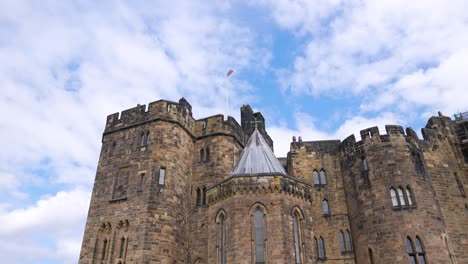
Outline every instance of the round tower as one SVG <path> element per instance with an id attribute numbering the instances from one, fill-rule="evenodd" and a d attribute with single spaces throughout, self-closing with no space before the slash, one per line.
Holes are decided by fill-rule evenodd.
<path id="1" fill-rule="evenodd" d="M 356 258 L 357 263 L 409 263 L 411 258 L 424 259 L 433 263 L 447 263 L 446 255 L 439 253 L 446 250 L 442 237 L 446 233 L 446 229 L 442 214 L 427 172 L 422 147 L 417 140 L 411 140 L 405 135 L 402 126 L 386 126 L 387 135 L 380 135 L 378 128 L 374 127 L 360 131 L 362 141 L 356 142 L 354 134 L 342 141 L 341 148 L 343 178 Z M 424 263 L 420 261 L 415 263 Z"/>

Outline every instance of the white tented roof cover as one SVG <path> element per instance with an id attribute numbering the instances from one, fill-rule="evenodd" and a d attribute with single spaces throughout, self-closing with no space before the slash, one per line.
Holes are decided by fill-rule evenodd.
<path id="1" fill-rule="evenodd" d="M 286 175 L 286 172 L 283 167 L 270 148 L 262 136 L 256 128 L 246 146 L 239 161 L 230 176 L 250 175 L 261 174 L 266 175 L 270 174 L 272 175 L 277 174 Z"/>

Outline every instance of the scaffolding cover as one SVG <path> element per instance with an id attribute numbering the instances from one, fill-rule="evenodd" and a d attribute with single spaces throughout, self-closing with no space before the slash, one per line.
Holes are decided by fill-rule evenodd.
<path id="1" fill-rule="evenodd" d="M 269 175 L 287 175 L 285 170 L 268 145 L 265 140 L 256 128 L 246 146 L 239 161 L 230 176 L 252 175 L 256 175 L 260 174 L 265 175 L 271 174 Z"/>

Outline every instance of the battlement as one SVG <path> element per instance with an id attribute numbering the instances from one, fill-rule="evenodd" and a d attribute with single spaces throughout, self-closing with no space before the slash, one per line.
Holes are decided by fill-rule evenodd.
<path id="1" fill-rule="evenodd" d="M 333 155 L 338 153 L 340 146 L 340 140 L 332 140 L 310 141 L 302 141 L 302 140 L 298 142 L 293 141 L 290 146 L 291 152 L 296 152 L 300 149 L 305 149 L 305 151 L 310 153 L 313 152 L 323 154 L 329 154 Z"/>
<path id="2" fill-rule="evenodd" d="M 224 120 L 224 116 L 220 114 L 196 120 L 192 116 L 192 107 L 183 96 L 178 103 L 166 100 L 160 100 L 149 103 L 147 110 L 145 105 L 137 105 L 136 107 L 125 110 L 120 113 L 115 113 L 108 116 L 107 119 L 104 133 L 110 133 L 114 131 L 139 125 L 152 121 L 161 120 L 177 123 L 184 127 L 193 137 L 202 137 L 218 133 L 233 135 L 239 142 L 243 143 L 245 138 L 243 130 L 241 126 L 233 117 L 229 116 L 227 120 Z"/>

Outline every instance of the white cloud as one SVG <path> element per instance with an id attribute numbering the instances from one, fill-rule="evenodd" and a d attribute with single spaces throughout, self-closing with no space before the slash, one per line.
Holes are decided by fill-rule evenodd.
<path id="1" fill-rule="evenodd" d="M 296 57 L 293 70 L 280 76 L 283 89 L 299 94 L 327 95 L 341 93 L 363 96 L 365 101 L 360 108 L 364 111 L 398 110 L 402 112 L 413 111 L 417 108 L 433 111 L 440 109 L 449 114 L 456 109 L 465 107 L 468 100 L 468 93 L 463 93 L 460 86 L 466 83 L 466 43 L 468 43 L 468 14 L 463 11 L 468 9 L 468 2 L 459 0 L 447 1 L 347 1 L 343 4 L 339 1 L 262 1 L 263 5 L 268 6 L 272 11 L 272 17 L 278 25 L 302 34 L 307 33 L 307 45 L 302 55 Z"/>
<path id="2" fill-rule="evenodd" d="M 79 189 L 75 189 L 70 191 L 62 191 L 50 197 L 45 197 L 41 199 L 34 205 L 22 208 L 8 209 L 0 205 L 0 220 L 2 224 L 0 227 L 0 235 L 2 242 L 0 245 L 0 254 L 4 257 L 3 261 L 9 263 L 24 263 L 24 261 L 32 262 L 34 258 L 40 258 L 58 260 L 63 263 L 71 263 L 76 262 L 79 253 L 86 215 L 90 199 L 90 191 Z"/>

